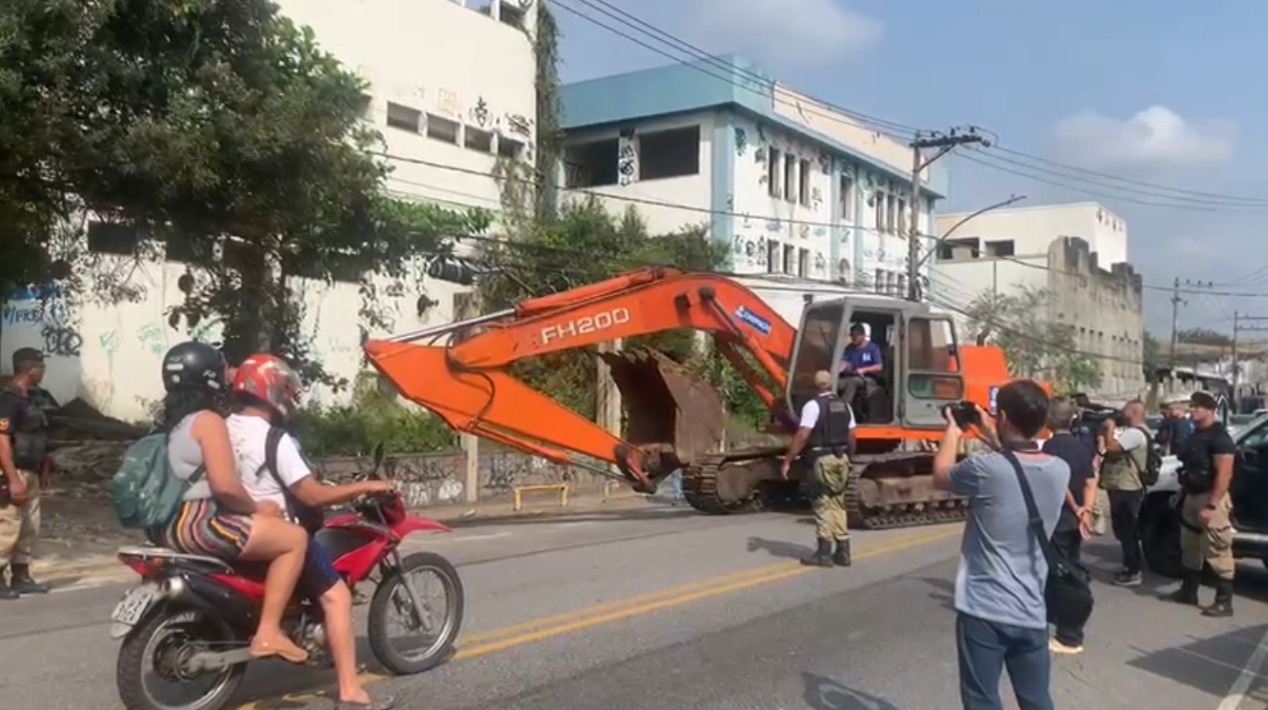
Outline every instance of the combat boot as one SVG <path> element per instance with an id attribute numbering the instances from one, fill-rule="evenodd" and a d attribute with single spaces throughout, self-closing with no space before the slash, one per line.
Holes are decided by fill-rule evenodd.
<path id="1" fill-rule="evenodd" d="M 835 553 L 833 554 L 832 561 L 836 566 L 850 567 L 852 564 L 852 559 L 850 545 L 850 541 L 847 537 L 846 539 L 837 541 Z"/>
<path id="2" fill-rule="evenodd" d="M 825 539 L 819 539 L 816 552 L 812 555 L 801 560 L 801 564 L 809 566 L 833 567 L 832 554 L 832 541 Z"/>
<path id="3" fill-rule="evenodd" d="M 29 565 L 15 563 L 11 565 L 12 570 L 10 586 L 13 591 L 19 594 L 43 594 L 49 591 L 48 586 L 33 579 L 30 574 Z"/>
<path id="4" fill-rule="evenodd" d="M 9 600 L 18 599 L 20 595 L 11 588 L 6 579 L 4 567 L 0 567 L 0 600 Z"/>
<path id="5" fill-rule="evenodd" d="M 1186 570 L 1183 577 L 1181 587 L 1176 591 L 1170 594 L 1163 596 L 1163 600 L 1188 605 L 1196 606 L 1199 604 L 1198 595 L 1198 591 L 1200 583 L 1200 573 L 1190 571 Z"/>
<path id="6" fill-rule="evenodd" d="M 1220 618 L 1233 616 L 1232 600 L 1233 594 L 1233 581 L 1229 579 L 1218 579 L 1215 584 L 1216 590 L 1214 603 L 1201 611 L 1203 616 Z"/>

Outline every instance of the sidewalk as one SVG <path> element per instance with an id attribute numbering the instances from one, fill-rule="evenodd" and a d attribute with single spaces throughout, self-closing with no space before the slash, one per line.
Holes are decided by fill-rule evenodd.
<path id="1" fill-rule="evenodd" d="M 55 493 L 44 501 L 45 531 L 39 556 L 33 564 L 33 573 L 58 588 L 80 588 L 94 584 L 131 578 L 136 575 L 117 561 L 116 550 L 122 546 L 145 544 L 142 536 L 118 528 L 107 498 L 61 498 Z M 671 492 L 667 490 L 652 496 L 635 493 L 626 486 L 614 490 L 606 502 L 600 492 L 570 493 L 567 507 L 560 507 L 558 494 L 553 491 L 537 491 L 524 494 L 522 510 L 515 511 L 511 497 L 501 497 L 476 503 L 429 506 L 413 510 L 416 514 L 443 522 L 456 528 L 475 527 L 523 517 L 567 517 L 628 510 L 634 508 L 671 502 Z"/>

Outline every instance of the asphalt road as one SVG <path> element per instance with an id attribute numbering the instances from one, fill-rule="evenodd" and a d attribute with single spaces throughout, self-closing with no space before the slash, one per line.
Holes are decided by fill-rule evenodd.
<path id="1" fill-rule="evenodd" d="M 863 710 L 942 710 L 958 707 L 951 601 L 959 525 L 856 534 L 854 568 L 829 570 L 802 568 L 792 558 L 803 555 L 813 531 L 804 516 L 777 513 L 719 518 L 700 516 L 684 508 L 651 507 L 563 519 L 529 519 L 464 528 L 424 542 L 458 564 L 467 589 L 467 613 L 457 655 L 445 665 L 418 677 L 379 679 L 366 652 L 375 691 L 396 694 L 402 707 L 447 710 L 486 708 L 533 710 L 680 708 Z M 1257 710 L 1268 707 L 1268 676 L 1262 667 L 1268 647 L 1268 577 L 1258 565 L 1246 565 L 1234 620 L 1213 620 L 1154 599 L 1157 588 L 1120 589 L 1097 584 L 1097 604 L 1084 654 L 1054 659 L 1053 693 L 1059 708 L 1175 708 L 1179 710 Z M 115 643 L 108 638 L 108 613 L 126 586 L 111 584 L 0 605 L 0 689 L 7 707 L 120 709 L 114 686 Z M 233 707 L 242 710 L 328 708 L 329 674 L 269 662 L 252 669 Z M 1095 542 L 1089 552 L 1103 579 L 1117 565 L 1113 542 Z"/>

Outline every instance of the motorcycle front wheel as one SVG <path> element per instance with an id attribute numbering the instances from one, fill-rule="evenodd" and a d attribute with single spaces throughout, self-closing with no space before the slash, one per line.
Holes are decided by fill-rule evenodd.
<path id="1" fill-rule="evenodd" d="M 197 610 L 164 608 L 148 617 L 124 639 L 118 656 L 116 678 L 119 696 L 127 710 L 223 710 L 242 681 L 247 664 L 238 664 L 213 673 L 190 675 L 182 669 L 183 661 L 194 653 L 204 650 L 219 650 L 228 644 L 244 643 L 242 639 L 222 621 Z M 160 683 L 169 684 L 169 689 L 161 688 Z"/>
<path id="2" fill-rule="evenodd" d="M 456 568 L 442 556 L 422 551 L 406 557 L 397 569 L 390 571 L 381 582 L 371 601 L 368 617 L 368 639 L 375 657 L 391 672 L 398 675 L 417 674 L 431 669 L 446 660 L 452 650 L 462 624 L 464 609 L 464 590 Z M 390 627 L 393 615 L 404 622 L 407 638 L 415 648 L 402 651 L 391 640 Z M 422 605 L 420 620 L 414 617 L 414 604 L 404 582 L 407 576 Z M 443 594 L 444 610 L 438 610 L 431 599 L 431 594 L 437 585 Z"/>

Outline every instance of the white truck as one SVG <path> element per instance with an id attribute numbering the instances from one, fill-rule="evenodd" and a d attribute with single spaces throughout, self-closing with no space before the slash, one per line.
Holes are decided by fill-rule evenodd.
<path id="1" fill-rule="evenodd" d="M 1268 416 L 1258 416 L 1233 434 L 1237 449 L 1234 467 L 1234 475 L 1230 490 L 1233 504 L 1235 557 L 1260 559 L 1268 567 Z M 1140 516 L 1140 527 L 1145 560 L 1151 571 L 1162 576 L 1181 577 L 1179 517 L 1171 502 L 1179 490 L 1177 473 L 1181 465 L 1175 456 L 1168 456 L 1164 459 L 1157 484 L 1149 488 Z"/>

